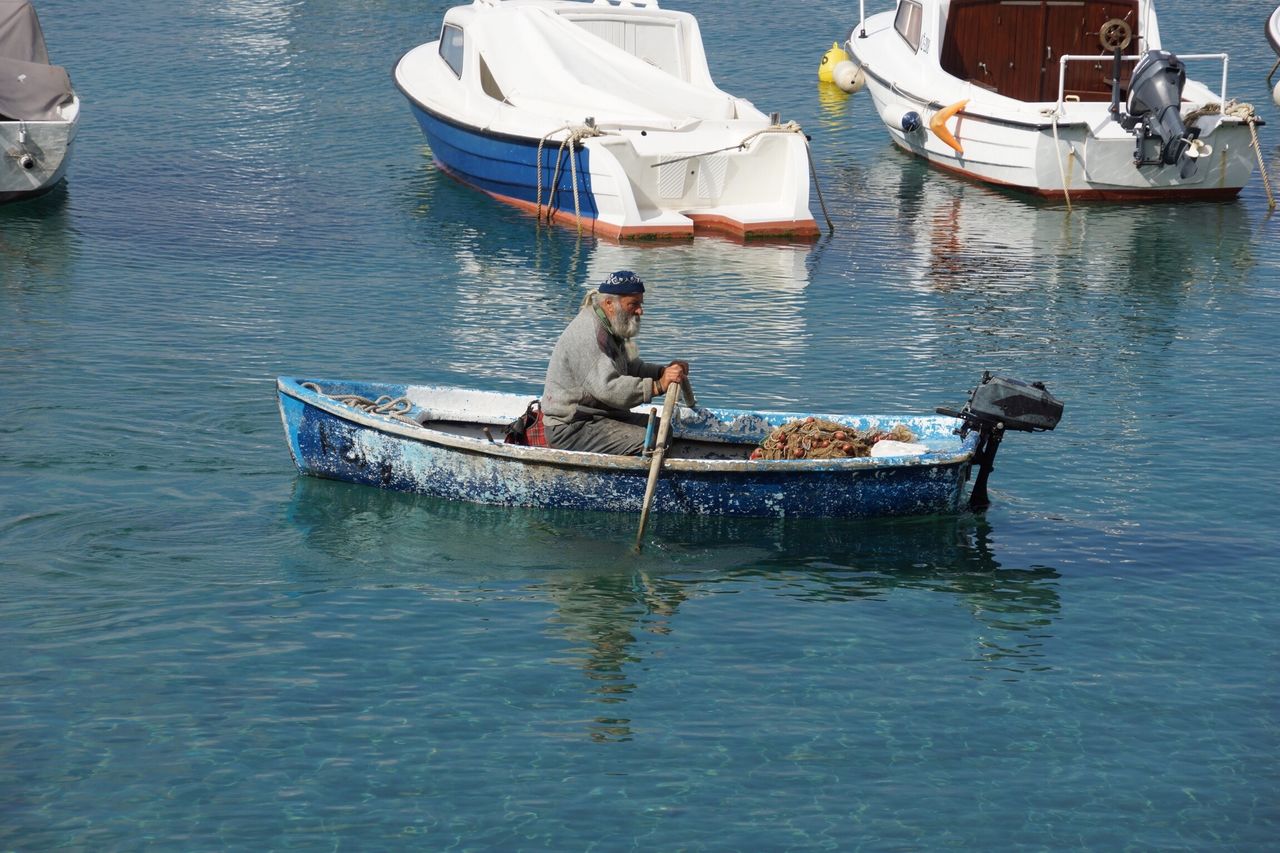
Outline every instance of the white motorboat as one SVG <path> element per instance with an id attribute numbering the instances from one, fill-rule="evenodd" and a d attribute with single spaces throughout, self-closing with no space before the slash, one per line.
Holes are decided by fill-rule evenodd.
<path id="1" fill-rule="evenodd" d="M 767 116 L 746 100 L 721 91 L 711 78 L 697 22 L 689 13 L 660 9 L 656 0 L 479 0 L 447 10 L 438 39 L 409 50 L 394 66 L 393 81 L 408 100 L 440 167 L 460 180 L 548 220 L 562 221 L 610 238 L 682 237 L 709 230 L 741 237 L 814 238 L 819 232 L 809 208 L 810 164 L 806 138 L 797 125 Z"/>
<path id="2" fill-rule="evenodd" d="M 0 203 L 41 195 L 57 184 L 64 176 L 77 130 L 80 105 L 65 68 L 50 64 L 44 37 L 35 10 L 27 0 L 0 0 Z"/>
<path id="3" fill-rule="evenodd" d="M 1054 198 L 1134 201 L 1184 198 L 1227 199 L 1235 196 L 1252 175 L 1254 128 L 1262 123 L 1247 105 L 1227 100 L 1227 53 L 1174 55 L 1163 48 L 1156 13 L 1150 0 L 899 0 L 893 10 L 860 17 L 845 45 L 895 143 L 935 165 L 973 179 Z M 1186 63 L 1216 74 L 1221 83 L 1214 88 L 1187 77 Z"/>

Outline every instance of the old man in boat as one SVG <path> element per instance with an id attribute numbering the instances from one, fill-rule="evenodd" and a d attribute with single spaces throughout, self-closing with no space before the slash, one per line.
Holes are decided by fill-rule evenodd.
<path id="1" fill-rule="evenodd" d="M 549 362 L 541 404 L 546 441 L 553 448 L 615 454 L 639 454 L 644 447 L 647 419 L 628 410 L 665 393 L 670 386 L 682 383 L 688 375 L 688 361 L 674 360 L 664 365 L 642 361 L 638 356 L 635 341 L 640 329 L 645 290 L 643 281 L 630 270 L 615 271 L 584 299 L 581 309 L 558 339 Z"/>

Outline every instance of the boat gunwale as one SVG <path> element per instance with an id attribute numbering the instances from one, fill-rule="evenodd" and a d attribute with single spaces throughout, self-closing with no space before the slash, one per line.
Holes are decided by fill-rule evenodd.
<path id="1" fill-rule="evenodd" d="M 463 131 L 482 136 L 497 141 L 537 146 L 541 140 L 554 144 L 547 146 L 549 151 L 560 144 L 561 140 L 524 135 L 474 125 L 446 115 L 424 103 L 402 85 L 397 73 L 399 66 L 399 59 L 392 68 L 393 82 L 402 95 L 414 106 L 428 114 L 434 119 Z M 576 150 L 582 150 L 590 140 L 574 140 L 572 144 Z M 653 129 L 648 127 L 640 127 L 646 130 Z M 556 130 L 563 130 L 562 126 Z"/>
<path id="2" fill-rule="evenodd" d="M 1054 122 L 1050 121 L 1039 123 L 1000 117 L 986 112 L 979 112 L 969 105 L 956 112 L 957 116 L 994 125 L 1039 131 L 1051 131 L 1054 127 Z M 870 64 L 859 63 L 863 73 L 888 91 L 914 102 L 927 109 L 940 110 L 947 105 L 914 93 L 876 73 Z M 1055 123 L 1059 129 L 1075 127 L 1091 128 L 1090 118 L 1085 117 L 1066 117 Z M 1234 115 L 1218 113 L 1221 125 L 1241 125 L 1245 124 L 1245 119 Z M 1017 102 L 1026 104 L 1043 103 L 1047 108 L 1053 106 L 1055 102 Z M 1259 126 L 1264 126 L 1266 121 L 1257 117 L 1253 122 Z M 968 82 L 953 77 L 962 84 Z M 1094 103 L 1105 105 L 1106 102 L 1081 102 Z"/>
<path id="3" fill-rule="evenodd" d="M 1053 130 L 1054 122 L 1037 123 L 1029 121 L 1020 121 L 978 112 L 967 106 L 954 113 L 958 116 L 997 125 L 1039 131 Z M 913 101 L 925 108 L 939 110 L 948 105 L 913 93 L 875 73 L 869 64 L 859 64 L 865 74 L 891 93 Z M 1089 121 L 1083 117 L 1057 121 L 1058 128 L 1089 126 Z"/>
<path id="4" fill-rule="evenodd" d="M 423 425 L 413 426 L 393 418 L 370 414 L 343 404 L 326 395 L 302 387 L 303 382 L 378 386 L 392 383 L 365 383 L 348 380 L 310 379 L 282 376 L 276 379 L 277 392 L 357 426 L 406 439 L 462 452 L 548 466 L 595 470 L 648 471 L 652 460 L 642 457 L 527 446 L 457 435 Z M 850 457 L 839 459 L 742 460 L 700 459 L 672 457 L 665 458 L 664 467 L 670 471 L 688 474 L 714 474 L 733 473 L 767 475 L 784 473 L 809 474 L 838 472 L 867 473 L 899 469 L 934 469 L 969 463 L 976 449 L 975 435 L 963 441 L 959 452 L 933 451 L 917 456 L 873 457 Z M 952 420 L 958 427 L 961 421 L 942 415 L 837 415 L 882 420 L 925 418 L 939 421 Z M 405 385 L 396 387 L 463 391 L 474 390 L 448 386 Z M 802 418 L 810 415 L 801 413 L 754 412 L 742 410 L 740 414 L 773 415 Z"/>
<path id="5" fill-rule="evenodd" d="M 36 119 L 0 118 L 0 126 L 10 125 L 37 126 L 67 126 L 78 125 L 81 108 L 81 99 L 77 93 L 72 92 L 71 99 L 57 106 L 59 110 L 69 114 L 62 118 L 44 119 Z"/>
<path id="6" fill-rule="evenodd" d="M 49 126 L 64 126 L 73 124 L 78 121 L 78 116 L 67 119 L 42 119 L 38 120 L 16 119 L 0 119 L 0 125 Z"/>

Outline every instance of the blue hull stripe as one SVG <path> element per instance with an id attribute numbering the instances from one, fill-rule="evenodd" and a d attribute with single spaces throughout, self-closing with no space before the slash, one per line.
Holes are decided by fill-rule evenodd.
<path id="1" fill-rule="evenodd" d="M 536 205 L 539 175 L 537 169 L 539 140 L 504 134 L 490 133 L 446 118 L 427 109 L 411 98 L 410 103 L 414 116 L 425 134 L 435 159 L 447 170 L 461 180 L 493 194 Z M 550 198 L 552 209 L 574 212 L 573 173 L 567 148 L 563 152 L 559 141 L 549 139 L 542 146 L 542 203 L 545 208 Z M 600 215 L 591 189 L 589 150 L 579 146 L 572 155 L 576 163 L 579 211 L 584 218 L 594 219 Z M 553 194 L 550 188 L 556 174 L 558 160 L 560 173 Z"/>

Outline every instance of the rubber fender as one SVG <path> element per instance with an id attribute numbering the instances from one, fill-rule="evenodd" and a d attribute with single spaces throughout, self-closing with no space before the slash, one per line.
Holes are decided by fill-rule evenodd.
<path id="1" fill-rule="evenodd" d="M 946 127 L 946 122 L 953 116 L 960 112 L 968 104 L 968 98 L 952 104 L 937 112 L 929 121 L 929 129 L 944 143 L 963 156 L 963 148 L 958 140 Z"/>

